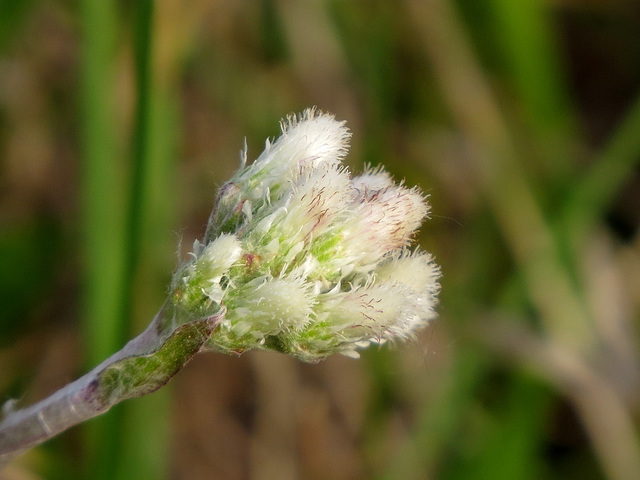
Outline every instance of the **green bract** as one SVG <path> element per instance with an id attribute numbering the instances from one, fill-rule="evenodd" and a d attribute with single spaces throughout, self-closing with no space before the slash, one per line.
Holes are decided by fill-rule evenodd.
<path id="1" fill-rule="evenodd" d="M 277 350 L 311 362 L 337 352 L 357 357 L 357 349 L 376 343 L 409 337 L 435 316 L 440 270 L 428 253 L 408 250 L 414 234 L 428 213 L 426 200 L 419 190 L 394 183 L 390 175 L 380 168 L 367 170 L 361 175 L 352 177 L 342 162 L 347 153 L 350 134 L 344 123 L 314 109 L 307 109 L 302 115 L 289 117 L 281 123 L 282 135 L 273 143 L 267 141 L 264 152 L 248 167 L 244 150 L 241 169 L 219 191 L 207 228 L 204 243 L 196 242 L 190 260 L 173 275 L 172 297 L 178 323 L 213 315 L 226 308 L 226 313 L 210 340 L 208 347 L 216 350 L 239 353 L 252 348 Z"/>

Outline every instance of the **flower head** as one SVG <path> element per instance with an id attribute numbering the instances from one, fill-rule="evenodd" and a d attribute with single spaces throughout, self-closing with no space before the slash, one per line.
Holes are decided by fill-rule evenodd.
<path id="1" fill-rule="evenodd" d="M 282 135 L 273 142 L 267 141 L 263 152 L 252 164 L 246 165 L 246 148 L 242 155 L 241 169 L 219 190 L 203 242 L 195 242 L 191 260 L 178 269 L 172 282 L 172 299 L 182 319 L 226 312 L 210 342 L 210 348 L 228 352 L 240 352 L 254 348 L 278 350 L 311 361 L 336 353 L 357 357 L 358 348 L 410 337 L 434 317 L 439 285 L 440 270 L 428 253 L 408 250 L 417 230 L 430 210 L 420 190 L 396 183 L 382 168 L 366 169 L 362 175 L 352 177 L 342 162 L 347 153 L 350 134 L 344 123 L 314 109 L 307 109 L 299 116 L 290 116 L 281 122 Z"/>

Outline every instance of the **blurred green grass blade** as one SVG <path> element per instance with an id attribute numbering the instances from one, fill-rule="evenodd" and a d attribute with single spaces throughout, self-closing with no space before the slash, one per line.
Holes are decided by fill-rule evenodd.
<path id="1" fill-rule="evenodd" d="M 85 262 L 86 278 L 85 309 L 84 313 L 87 361 L 91 365 L 97 364 L 120 347 L 120 342 L 124 335 L 119 321 L 122 308 L 122 288 L 124 273 L 125 170 L 118 147 L 114 102 L 116 14 L 115 2 L 86 0 L 81 3 L 83 23 L 84 46 L 82 68 L 82 101 L 84 158 L 83 185 Z"/>
<path id="2" fill-rule="evenodd" d="M 155 6 L 153 0 L 143 0 L 136 3 L 134 9 L 136 96 L 135 132 L 133 138 L 133 165 L 127 224 L 126 280 L 123 285 L 123 321 L 129 319 L 136 331 L 144 329 L 161 303 L 171 264 L 173 246 L 162 240 L 170 238 L 165 234 L 172 228 L 168 221 L 171 217 L 174 140 L 173 110 L 169 105 L 167 88 L 155 72 L 153 62 Z M 118 427 L 109 441 L 118 446 L 117 455 L 113 460 L 111 474 L 104 479 L 117 480 L 148 478 L 159 479 L 166 477 L 170 396 L 170 390 L 165 388 L 151 396 L 123 404 Z M 136 281 L 145 278 L 144 282 Z"/>
<path id="3" fill-rule="evenodd" d="M 571 114 L 555 39 L 553 33 L 553 27 L 548 3 L 537 0 L 522 0 L 515 2 L 508 0 L 489 0 L 491 4 L 497 38 L 507 64 L 507 68 L 517 88 L 518 92 L 530 118 L 537 128 L 544 129 L 546 134 L 567 135 L 567 121 Z"/>
<path id="4" fill-rule="evenodd" d="M 123 411 L 123 422 L 126 427 L 120 438 L 121 446 L 121 452 L 113 479 L 127 479 L 136 480 L 146 478 L 160 480 L 167 477 L 169 454 L 168 448 L 171 404 L 170 388 L 165 387 L 151 395 L 139 398 L 125 404 Z"/>
<path id="5" fill-rule="evenodd" d="M 134 25 L 135 47 L 136 97 L 135 122 L 135 129 L 133 137 L 132 170 L 132 179 L 128 197 L 126 229 L 127 249 L 125 255 L 125 265 L 126 273 L 123 285 L 123 307 L 121 313 L 123 320 L 130 317 L 134 299 L 134 282 L 139 263 L 144 236 L 142 221 L 147 211 L 153 207 L 148 204 L 149 200 L 146 189 L 146 178 L 151 162 L 149 156 L 149 141 L 150 105 L 152 93 L 152 79 L 150 75 L 153 4 L 153 0 L 139 0 L 135 6 L 135 20 Z M 128 336 L 134 332 L 128 332 Z"/>
<path id="6" fill-rule="evenodd" d="M 379 476 L 379 480 L 418 480 L 432 477 L 439 461 L 444 457 L 446 451 L 459 440 L 456 436 L 460 433 L 465 412 L 472 406 L 478 385 L 486 375 L 488 368 L 486 360 L 480 352 L 466 347 L 455 355 L 451 373 L 440 387 L 432 402 L 424 406 L 414 432 L 405 445 L 383 474 Z"/>
<path id="7" fill-rule="evenodd" d="M 129 170 L 130 178 L 129 188 L 124 196 L 127 200 L 124 210 L 124 248 L 122 254 L 123 277 L 119 287 L 121 301 L 117 315 L 118 323 L 121 327 L 118 332 L 118 344 L 123 345 L 132 334 L 131 311 L 132 313 L 134 277 L 137 269 L 140 245 L 141 230 L 139 221 L 144 211 L 142 185 L 146 162 L 145 153 L 147 130 L 147 110 L 149 82 L 148 71 L 150 7 L 148 1 L 140 1 L 135 6 L 136 13 L 134 26 L 136 85 L 137 100 L 136 105 L 135 130 L 133 136 L 133 149 L 131 166 Z M 119 478 L 128 478 L 127 473 L 138 470 L 139 458 L 134 458 L 129 465 L 124 465 L 125 448 L 124 444 L 127 437 L 132 435 L 131 426 L 139 426 L 135 420 L 130 419 L 128 404 L 121 404 L 112 410 L 108 423 L 100 432 L 99 446 L 106 455 L 92 458 L 92 469 L 95 480 L 115 480 Z M 142 9 L 148 15 L 141 20 L 139 13 Z"/>
<path id="8" fill-rule="evenodd" d="M 279 12 L 277 2 L 273 0 L 262 0 L 260 3 L 260 26 L 261 32 L 263 53 L 267 60 L 274 62 L 285 62 L 290 58 L 291 54 L 285 32 L 283 26 L 283 20 Z"/>
<path id="9" fill-rule="evenodd" d="M 84 217 L 83 228 L 85 251 L 85 292 L 83 317 L 87 364 L 95 366 L 120 348 L 126 336 L 126 326 L 121 322 L 124 303 L 123 290 L 125 271 L 126 168 L 122 160 L 114 108 L 115 103 L 115 63 L 117 28 L 117 2 L 107 0 L 101 1 L 83 0 L 79 5 L 84 39 L 81 68 L 84 163 L 83 190 Z M 111 440 L 117 427 L 118 408 L 104 416 L 91 422 L 85 426 L 88 458 L 86 477 L 99 478 L 102 472 L 108 473 L 116 446 Z"/>
<path id="10" fill-rule="evenodd" d="M 2 310 L 0 317 L 0 349 L 14 341 L 17 333 L 34 326 L 31 320 L 34 310 L 40 306 L 54 286 L 55 273 L 63 257 L 62 236 L 59 225 L 49 218 L 23 219 L 0 228 L 0 303 Z"/>
<path id="11" fill-rule="evenodd" d="M 629 177 L 640 163 L 640 96 L 639 94 L 622 121 L 601 153 L 597 156 L 593 165 L 588 172 L 576 185 L 570 194 L 561 217 L 561 223 L 567 230 L 571 245 L 575 247 L 584 238 L 587 231 L 593 227 L 601 218 Z"/>
<path id="12" fill-rule="evenodd" d="M 130 314 L 140 330 L 150 321 L 162 301 L 173 263 L 173 237 L 169 236 L 175 196 L 172 186 L 176 126 L 174 120 L 175 111 L 169 99 L 169 92 L 161 89 L 155 89 L 148 102 L 147 144 L 144 149 L 145 165 L 139 188 L 142 193 L 139 200 L 141 206 L 139 224 L 139 241 L 142 246 L 136 261 L 138 268 L 132 277 L 145 280 L 131 285 L 135 295 L 131 302 L 133 309 Z M 121 480 L 147 478 L 160 479 L 166 477 L 171 389 L 170 385 L 151 395 L 123 405 L 123 428 L 121 432 L 121 456 L 118 470 L 113 478 Z"/>
<path id="13" fill-rule="evenodd" d="M 389 167 L 388 127 L 394 120 L 397 113 L 399 85 L 396 65 L 395 50 L 398 39 L 397 30 L 397 10 L 385 8 L 384 2 L 347 2 L 333 0 L 327 3 L 327 9 L 336 32 L 336 36 L 351 70 L 357 79 L 364 95 L 367 126 L 362 131 L 366 135 L 362 144 L 364 149 L 362 160 L 366 163 L 376 164 L 384 162 Z"/>
<path id="14" fill-rule="evenodd" d="M 496 399 L 499 404 L 491 413 L 487 421 L 481 423 L 481 428 L 475 432 L 477 436 L 474 443 L 477 448 L 469 450 L 474 453 L 451 467 L 449 478 L 459 480 L 483 480 L 540 479 L 539 453 L 547 427 L 546 420 L 550 397 L 549 391 L 539 383 L 515 371 L 508 379 L 508 386 L 503 398 Z"/>
<path id="15" fill-rule="evenodd" d="M 35 2 L 34 0 L 22 0 L 18 1 L 12 0 L 0 0 L 0 51 L 3 51 L 11 41 L 14 36 L 20 29 L 23 23 L 28 17 Z"/>

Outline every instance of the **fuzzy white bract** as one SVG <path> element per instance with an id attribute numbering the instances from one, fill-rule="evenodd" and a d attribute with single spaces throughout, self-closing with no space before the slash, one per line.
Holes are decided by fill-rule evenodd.
<path id="1" fill-rule="evenodd" d="M 369 169 L 353 179 L 342 161 L 347 153 L 350 134 L 344 123 L 314 109 L 307 109 L 299 116 L 290 116 L 281 122 L 282 135 L 273 143 L 267 141 L 264 152 L 250 165 L 246 165 L 246 150 L 242 152 L 242 167 L 219 191 L 207 228 L 204 243 L 196 242 L 190 261 L 179 268 L 173 278 L 171 299 L 181 320 L 226 312 L 210 341 L 210 348 L 222 351 L 239 353 L 249 349 L 270 349 L 294 355 L 306 361 L 314 361 L 335 353 L 357 357 L 358 350 L 369 345 L 409 338 L 435 316 L 440 270 L 428 253 L 408 250 L 416 232 L 430 210 L 420 190 L 396 183 L 382 168 Z"/>

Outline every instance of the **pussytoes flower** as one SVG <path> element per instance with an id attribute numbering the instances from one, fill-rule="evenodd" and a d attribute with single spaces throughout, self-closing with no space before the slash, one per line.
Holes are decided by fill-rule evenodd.
<path id="1" fill-rule="evenodd" d="M 431 255 L 418 249 L 410 250 L 416 232 L 429 212 L 429 205 L 420 190 L 397 183 L 381 168 L 367 168 L 361 175 L 353 176 L 342 162 L 347 153 L 350 134 L 344 123 L 315 109 L 308 109 L 298 116 L 289 116 L 281 122 L 281 136 L 273 142 L 267 141 L 264 150 L 254 162 L 248 165 L 246 148 L 242 153 L 240 169 L 218 192 L 203 241 L 196 241 L 190 258 L 173 276 L 171 296 L 176 324 L 191 318 L 224 314 L 206 348 L 238 353 L 251 349 L 277 350 L 311 362 L 335 353 L 357 357 L 359 348 L 409 338 L 435 317 L 440 272 Z"/>
<path id="2" fill-rule="evenodd" d="M 74 425 L 101 414 L 123 400 L 148 394 L 164 386 L 202 349 L 238 354 L 251 349 L 273 350 L 314 362 L 335 353 L 354 357 L 366 346 L 410 338 L 434 317 L 441 272 L 429 253 L 410 248 L 418 229 L 430 210 L 422 192 L 395 182 L 382 168 L 369 168 L 353 178 L 343 162 L 351 135 L 343 122 L 312 108 L 297 116 L 291 115 L 281 122 L 281 136 L 273 142 L 267 141 L 264 151 L 249 166 L 244 148 L 239 171 L 219 189 L 203 240 L 195 242 L 189 256 L 173 275 L 168 298 L 146 329 L 119 350 L 82 377 L 28 408 L 4 408 L 4 418 L 0 419 L 0 467 L 14 457 Z"/>

